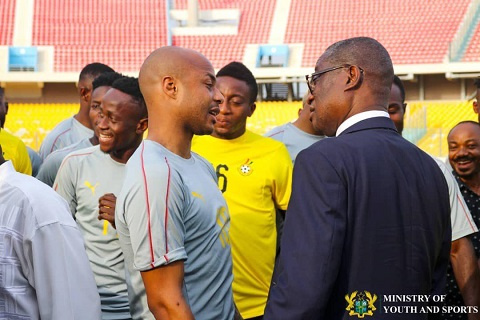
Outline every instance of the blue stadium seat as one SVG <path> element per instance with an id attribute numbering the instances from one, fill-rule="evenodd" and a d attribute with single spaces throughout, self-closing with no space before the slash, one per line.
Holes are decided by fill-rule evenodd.
<path id="1" fill-rule="evenodd" d="M 287 67 L 289 58 L 289 49 L 288 45 L 260 45 L 259 48 L 257 58 L 257 67 Z"/>
<path id="2" fill-rule="evenodd" d="M 38 59 L 38 51 L 37 47 L 9 47 L 9 54 L 8 71 L 37 71 Z"/>

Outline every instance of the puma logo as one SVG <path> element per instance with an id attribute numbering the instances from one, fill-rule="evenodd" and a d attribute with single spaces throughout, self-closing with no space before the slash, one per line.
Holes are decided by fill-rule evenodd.
<path id="1" fill-rule="evenodd" d="M 202 195 L 194 191 L 191 192 L 192 196 L 193 196 L 202 200 L 203 202 L 204 200 L 204 199 Z"/>
<path id="2" fill-rule="evenodd" d="M 90 182 L 86 181 L 85 180 L 84 185 L 87 187 L 91 190 L 93 195 L 95 194 L 95 190 L 98 185 L 98 181 L 95 185 L 92 186 Z"/>

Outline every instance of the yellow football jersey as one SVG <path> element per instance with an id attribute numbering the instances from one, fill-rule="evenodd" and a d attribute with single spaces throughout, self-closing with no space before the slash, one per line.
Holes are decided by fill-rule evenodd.
<path id="1" fill-rule="evenodd" d="M 210 161 L 216 171 L 219 186 L 228 204 L 231 219 L 230 234 L 232 250 L 234 280 L 233 285 L 234 300 L 242 316 L 248 318 L 259 316 L 263 314 L 268 295 L 275 260 L 277 235 L 276 228 L 276 208 L 286 210 L 290 196 L 292 179 L 292 162 L 285 146 L 278 141 L 258 135 L 247 130 L 241 137 L 230 140 L 221 139 L 210 136 L 195 136 L 192 143 L 192 150 Z"/>
<path id="2" fill-rule="evenodd" d="M 11 161 L 16 171 L 23 174 L 32 175 L 32 168 L 31 163 L 26 146 L 21 139 L 9 133 L 3 129 L 0 129 L 0 144 L 2 148 L 4 158 Z"/>

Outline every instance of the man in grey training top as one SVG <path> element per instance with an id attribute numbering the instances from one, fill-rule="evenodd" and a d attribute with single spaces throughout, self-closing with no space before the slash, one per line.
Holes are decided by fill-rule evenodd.
<path id="1" fill-rule="evenodd" d="M 216 80 L 213 67 L 204 56 L 195 51 L 178 47 L 163 47 L 156 50 L 146 59 L 140 71 L 139 82 L 148 108 L 150 127 L 148 136 L 128 162 L 124 185 L 117 202 L 116 213 L 116 223 L 126 260 L 132 260 L 135 268 L 141 272 L 150 309 L 157 319 L 214 319 L 231 320 L 234 316 L 234 307 L 231 287 L 232 279 L 230 241 L 228 232 L 230 221 L 226 203 L 217 186 L 217 180 L 212 165 L 204 159 L 191 151 L 191 140 L 194 134 L 211 134 L 223 97 L 215 86 Z"/>
<path id="2" fill-rule="evenodd" d="M 147 114 L 143 98 L 140 92 L 137 78 L 122 77 L 114 82 L 103 98 L 101 105 L 101 118 L 98 124 L 98 135 L 100 145 L 76 151 L 68 155 L 63 161 L 54 184 L 54 189 L 66 199 L 84 236 L 88 256 L 93 269 L 102 305 L 102 319 L 131 319 L 127 293 L 126 270 L 122 253 L 118 240 L 117 232 L 111 224 L 114 224 L 112 208 L 115 204 L 115 197 L 119 192 L 122 184 L 125 171 L 125 164 L 141 142 L 143 134 L 147 127 Z"/>
<path id="3" fill-rule="evenodd" d="M 60 122 L 44 139 L 38 152 L 43 161 L 50 153 L 58 149 L 60 149 L 86 138 L 91 137 L 93 133 L 89 117 L 89 113 L 92 85 L 92 81 L 99 75 L 106 72 L 113 72 L 114 70 L 105 64 L 99 63 L 91 63 L 84 67 L 80 73 L 77 92 L 78 92 L 80 100 L 80 109 L 75 115 Z"/>
<path id="4" fill-rule="evenodd" d="M 119 73 L 113 72 L 107 72 L 98 76 L 92 83 L 92 90 L 90 103 L 89 116 L 93 131 L 93 135 L 89 138 L 85 138 L 73 144 L 53 152 L 44 160 L 39 172 L 36 176 L 36 178 L 48 185 L 52 187 L 62 161 L 68 154 L 74 151 L 94 146 L 99 144 L 98 139 L 98 130 L 97 125 L 100 115 L 100 105 L 103 97 L 110 88 L 114 81 L 124 76 Z"/>
<path id="5" fill-rule="evenodd" d="M 303 98 L 302 103 L 302 109 L 299 110 L 299 116 L 297 120 L 285 124 L 274 128 L 265 134 L 265 136 L 272 138 L 285 144 L 293 163 L 294 163 L 299 152 L 325 137 L 322 132 L 318 131 L 312 124 L 310 120 L 310 104 L 308 100 L 309 96 L 308 91 Z"/>

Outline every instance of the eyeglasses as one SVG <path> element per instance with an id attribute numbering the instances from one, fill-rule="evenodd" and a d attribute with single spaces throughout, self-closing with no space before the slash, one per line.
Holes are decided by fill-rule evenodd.
<path id="1" fill-rule="evenodd" d="M 338 66 L 325 69 L 305 76 L 306 78 L 307 85 L 311 94 L 313 94 L 313 92 L 315 88 L 315 82 L 321 75 L 338 69 L 351 67 L 351 65 L 341 65 L 343 66 Z M 363 69 L 359 68 L 361 73 L 363 73 Z"/>

